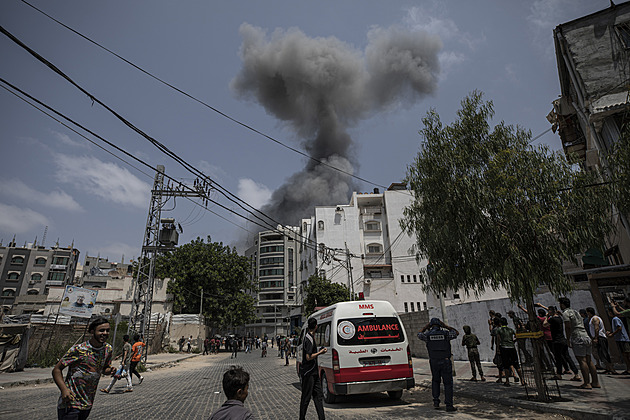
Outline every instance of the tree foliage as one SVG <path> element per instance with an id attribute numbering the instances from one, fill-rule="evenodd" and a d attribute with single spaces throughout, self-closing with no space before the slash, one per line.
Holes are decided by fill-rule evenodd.
<path id="1" fill-rule="evenodd" d="M 203 314 L 208 317 L 213 327 L 224 327 L 242 325 L 255 319 L 255 299 L 246 291 L 255 289 L 250 277 L 251 266 L 248 258 L 238 255 L 235 249 L 231 249 L 221 243 L 211 242 L 198 238 L 191 242 L 181 246 L 159 258 L 156 268 L 159 277 L 171 279 L 166 290 L 174 295 L 174 311 L 181 313 L 199 313 L 203 288 Z"/>
<path id="2" fill-rule="evenodd" d="M 630 120 L 623 125 L 620 139 L 615 144 L 611 153 L 608 158 L 610 173 L 614 195 L 614 202 L 619 211 L 626 215 L 630 215 Z"/>
<path id="3" fill-rule="evenodd" d="M 418 250 L 429 259 L 431 273 L 427 288 L 440 292 L 461 288 L 476 295 L 487 289 L 505 288 L 512 300 L 527 300 L 540 284 L 546 284 L 554 295 L 563 294 L 573 287 L 563 273 L 561 262 L 574 259 L 589 247 L 599 248 L 611 227 L 609 192 L 606 186 L 598 185 L 593 174 L 584 172 L 558 152 L 551 152 L 545 145 L 534 147 L 529 144 L 531 132 L 501 122 L 491 129 L 490 121 L 494 114 L 493 103 L 484 101 L 481 92 L 475 91 L 463 100 L 455 121 L 449 125 L 444 126 L 435 110 L 429 111 L 423 121 L 424 128 L 419 131 L 424 141 L 414 162 L 409 166 L 406 178 L 415 199 L 405 210 L 401 225 L 409 234 L 415 234 Z"/>
<path id="4" fill-rule="evenodd" d="M 306 315 L 314 312 L 315 307 L 328 306 L 338 302 L 348 301 L 350 294 L 348 289 L 345 285 L 338 283 L 333 283 L 331 280 L 315 275 L 309 277 L 307 286 L 305 292 L 306 297 L 304 303 Z"/>

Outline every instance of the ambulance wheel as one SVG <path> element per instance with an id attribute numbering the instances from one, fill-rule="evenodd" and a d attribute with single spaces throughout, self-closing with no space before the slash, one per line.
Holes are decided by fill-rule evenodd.
<path id="1" fill-rule="evenodd" d="M 402 398 L 403 390 L 399 390 L 397 391 L 388 391 L 388 396 L 389 394 L 390 399 L 395 400 L 399 400 Z"/>
<path id="2" fill-rule="evenodd" d="M 328 388 L 328 384 L 325 372 L 321 371 L 321 384 L 324 402 L 328 404 L 334 404 L 336 401 L 336 396 L 330 392 Z"/>

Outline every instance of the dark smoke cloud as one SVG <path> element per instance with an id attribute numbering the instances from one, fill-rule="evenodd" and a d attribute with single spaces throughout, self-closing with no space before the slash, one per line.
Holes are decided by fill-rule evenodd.
<path id="1" fill-rule="evenodd" d="M 264 30 L 245 23 L 239 28 L 243 41 L 240 52 L 243 63 L 242 71 L 232 82 L 232 89 L 240 98 L 256 100 L 271 114 L 292 128 L 311 157 L 350 173 L 358 166 L 352 155 L 352 139 L 346 130 L 359 121 L 387 108 L 412 103 L 435 91 L 439 66 L 437 55 L 442 45 L 439 38 L 422 32 L 410 32 L 398 27 L 372 29 L 368 34 L 368 44 L 364 53 L 333 37 L 311 39 L 298 29 L 275 30 L 269 37 Z M 271 202 L 261 210 L 284 224 L 297 224 L 301 218 L 310 216 L 314 206 L 338 204 L 347 202 L 355 186 L 352 177 L 310 160 L 303 170 L 289 177 L 285 183 L 272 194 Z"/>

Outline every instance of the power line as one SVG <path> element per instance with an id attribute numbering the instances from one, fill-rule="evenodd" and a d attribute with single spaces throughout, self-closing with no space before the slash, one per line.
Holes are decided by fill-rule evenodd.
<path id="1" fill-rule="evenodd" d="M 188 171 L 201 178 L 209 180 L 223 196 L 241 208 L 266 225 L 266 226 L 247 218 L 215 201 L 211 200 L 206 196 L 206 199 L 243 218 L 265 229 L 269 229 L 284 234 L 283 232 L 279 232 L 272 224 L 258 216 L 257 213 L 272 221 L 277 226 L 287 227 L 281 223 L 252 206 L 216 182 L 212 180 L 201 171 L 181 158 L 167 147 L 134 125 L 133 124 L 79 85 L 57 67 L 6 30 L 4 27 L 0 26 L 0 31 L 38 60 L 65 79 L 87 96 L 94 102 L 98 103 L 111 113 L 118 119 L 134 131 L 146 139 L 162 152 L 177 162 Z M 241 203 L 245 204 L 250 210 L 246 209 Z M 301 235 L 295 232 L 297 236 L 301 237 Z"/>
<path id="2" fill-rule="evenodd" d="M 6 85 L 52 112 L 59 116 L 115 149 L 150 169 L 157 171 L 157 169 L 141 159 L 134 156 L 128 152 L 85 127 L 51 107 L 35 98 L 2 78 L 0 78 L 0 82 Z M 209 201 L 234 214 L 265 229 L 270 227 L 264 226 L 230 209 L 208 197 L 204 197 Z M 91 142 L 88 138 L 71 127 L 39 108 L 25 100 L 20 98 L 45 114 L 77 134 Z M 195 191 L 189 186 L 170 176 L 165 174 L 164 176 L 185 189 L 191 191 Z M 197 205 L 226 221 L 234 223 L 228 219 L 192 200 L 191 201 Z M 116 156 L 119 159 L 138 170 L 135 166 L 131 165 L 126 161 Z M 234 225 L 251 233 L 250 231 L 236 224 Z M 149 175 L 141 171 L 144 174 L 150 177 Z"/>
<path id="3" fill-rule="evenodd" d="M 158 77 L 115 52 L 109 49 L 79 32 L 24 0 L 22 2 L 72 32 L 89 42 L 98 47 L 113 55 L 139 71 L 170 88 L 211 110 L 223 117 L 269 140 L 310 160 L 351 177 L 367 183 L 376 186 L 386 189 L 387 187 L 370 181 L 354 174 L 343 170 L 307 154 L 297 149 L 285 144 L 279 140 L 237 119 L 214 107 Z"/>

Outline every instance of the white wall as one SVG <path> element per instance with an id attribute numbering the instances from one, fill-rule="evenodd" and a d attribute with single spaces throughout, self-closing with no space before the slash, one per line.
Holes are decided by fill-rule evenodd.
<path id="1" fill-rule="evenodd" d="M 482 361 L 491 361 L 494 356 L 494 352 L 490 350 L 491 340 L 488 326 L 489 310 L 493 310 L 500 313 L 508 319 L 509 324 L 513 329 L 513 324 L 507 316 L 507 311 L 512 310 L 520 316 L 518 307 L 507 298 L 473 301 L 468 303 L 451 305 L 446 307 L 446 316 L 449 325 L 457 329 L 461 335 L 451 343 L 455 360 L 468 360 L 466 350 L 461 344 L 461 338 L 463 334 L 463 326 L 468 325 L 472 328 L 472 332 L 476 334 L 481 342 L 479 349 L 480 356 Z M 571 301 L 571 307 L 577 309 L 595 306 L 589 290 L 577 290 L 567 296 Z M 555 306 L 559 308 L 557 301 L 550 292 L 535 296 L 534 301 L 546 306 Z M 429 318 L 436 317 L 442 319 L 441 309 L 439 305 L 429 308 Z"/>

